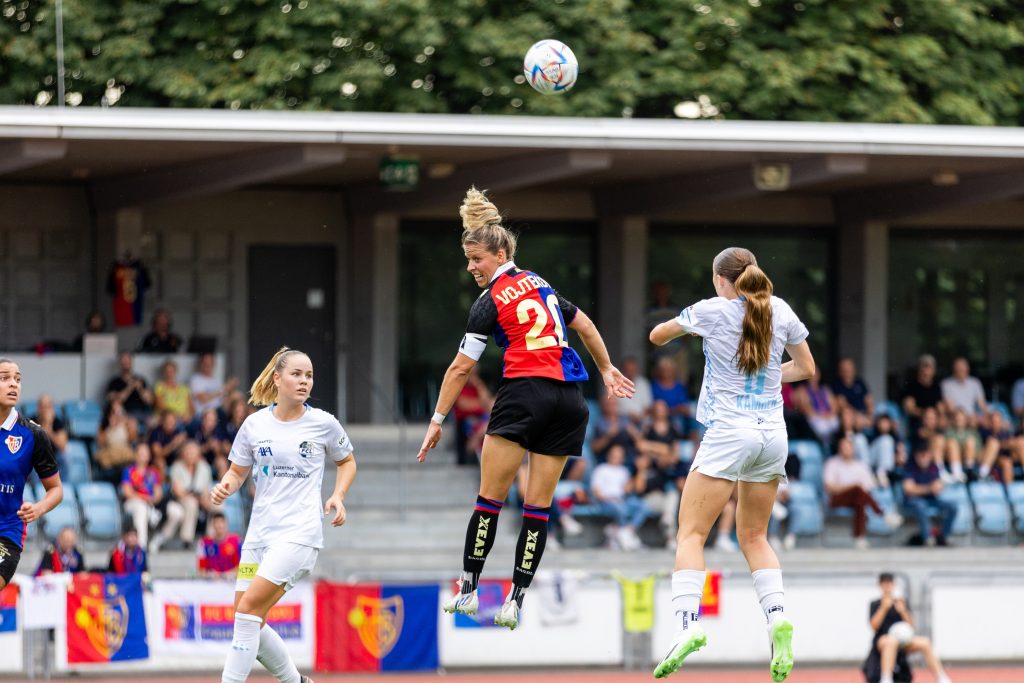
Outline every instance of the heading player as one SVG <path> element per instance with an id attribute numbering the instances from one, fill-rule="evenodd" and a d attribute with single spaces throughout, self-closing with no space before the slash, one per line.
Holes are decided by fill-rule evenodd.
<path id="1" fill-rule="evenodd" d="M 471 308 L 468 326 L 459 350 L 444 377 L 434 414 L 417 457 L 422 463 L 441 438 L 441 424 L 456 400 L 491 335 L 503 352 L 503 377 L 489 421 L 482 451 L 479 495 L 467 529 L 460 590 L 444 604 L 444 611 L 474 614 L 478 608 L 477 586 L 483 566 L 495 539 L 497 519 L 525 452 L 529 452 L 528 482 L 525 490 L 521 530 L 516 549 L 512 588 L 494 622 L 514 630 L 525 591 L 530 585 L 544 552 L 553 493 L 568 457 L 581 455 L 589 412 L 578 383 L 589 379 L 581 359 L 566 341 L 566 326 L 577 331 L 597 365 L 609 396 L 632 397 L 634 384 L 612 365 L 600 333 L 587 315 L 563 297 L 538 274 L 518 268 L 513 260 L 517 244 L 516 236 L 502 225 L 500 213 L 481 191 L 470 188 L 460 209 L 463 225 L 462 244 L 469 272 L 483 292 Z"/>
<path id="2" fill-rule="evenodd" d="M 673 605 L 679 627 L 669 651 L 654 672 L 659 679 L 676 671 L 686 656 L 706 645 L 706 635 L 696 619 L 706 577 L 703 550 L 710 529 L 737 487 L 736 530 L 739 544 L 752 572 L 755 591 L 768 621 L 772 645 L 771 674 L 776 683 L 785 680 L 793 666 L 791 622 L 784 616 L 782 577 L 779 562 L 767 539 L 767 529 L 779 482 L 787 480 L 784 467 L 788 454 L 788 441 L 783 416 L 781 384 L 808 378 L 814 373 L 814 362 L 806 340 L 809 332 L 785 301 L 772 295 L 773 285 L 749 250 L 733 247 L 720 252 L 713 261 L 713 284 L 718 297 L 699 302 L 683 310 L 679 316 L 655 326 L 649 340 L 660 346 L 685 334 L 703 337 L 706 362 L 696 418 L 707 430 L 696 453 L 682 495 L 675 569 L 672 579 Z M 782 363 L 784 350 L 793 360 Z"/>
<path id="3" fill-rule="evenodd" d="M 242 486 L 253 467 L 256 492 L 237 575 L 233 642 L 222 675 L 222 683 L 240 683 L 246 680 L 257 658 L 281 683 L 305 683 L 308 679 L 301 677 L 280 636 L 264 623 L 269 610 L 292 588 L 312 570 L 323 543 L 322 518 L 333 510 L 332 526 L 341 526 L 347 518 L 343 500 L 357 472 L 350 439 L 334 415 L 306 405 L 313 387 L 313 367 L 309 357 L 300 351 L 282 347 L 272 358 L 250 389 L 250 404 L 267 407 L 247 417 L 235 437 L 229 457 L 230 467 L 210 495 L 217 506 Z M 330 458 L 338 467 L 334 491 L 321 509 L 321 487 L 326 459 Z"/>
<path id="4" fill-rule="evenodd" d="M 10 359 L 0 357 L 0 589 L 9 584 L 19 563 L 27 531 L 27 525 L 38 520 L 62 501 L 63 491 L 53 443 L 42 427 L 19 414 L 16 408 L 21 396 L 22 378 L 19 366 Z M 46 491 L 41 501 L 34 503 L 24 501 L 24 491 L 32 469 L 37 473 Z"/>

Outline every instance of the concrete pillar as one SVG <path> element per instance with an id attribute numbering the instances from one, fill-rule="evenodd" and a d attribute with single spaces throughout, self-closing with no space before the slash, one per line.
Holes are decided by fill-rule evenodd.
<path id="1" fill-rule="evenodd" d="M 838 350 L 840 355 L 854 358 L 862 376 L 877 400 L 884 400 L 886 396 L 888 321 L 889 233 L 886 222 L 842 223 L 839 228 L 838 299 Z M 833 368 L 823 368 L 827 376 Z"/>
<path id="2" fill-rule="evenodd" d="M 346 398 L 348 421 L 358 423 L 385 423 L 395 421 L 397 408 L 398 232 L 398 216 L 387 213 L 357 213 L 353 217 L 348 244 L 348 343 L 344 353 L 346 360 Z"/>
<path id="3" fill-rule="evenodd" d="M 645 312 L 648 224 L 645 218 L 634 216 L 612 216 L 600 220 L 598 247 L 598 293 L 600 304 L 600 318 L 597 322 L 614 363 L 620 363 L 622 356 L 633 355 L 643 364 L 646 353 Z"/>

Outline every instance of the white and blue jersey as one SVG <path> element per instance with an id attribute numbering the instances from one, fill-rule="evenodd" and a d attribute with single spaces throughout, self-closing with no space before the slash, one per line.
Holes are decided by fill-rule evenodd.
<path id="1" fill-rule="evenodd" d="M 0 427 L 0 537 L 12 542 L 19 548 L 23 547 L 27 525 L 16 515 L 23 503 L 24 490 L 31 472 L 35 470 L 41 480 L 58 474 L 58 467 L 52 442 L 41 426 L 19 415 L 13 407 L 9 416 Z"/>
<path id="2" fill-rule="evenodd" d="M 781 372 L 782 358 L 786 346 L 800 343 L 808 337 L 808 330 L 785 301 L 773 295 L 771 299 L 773 332 L 768 365 L 753 375 L 744 374 L 737 366 L 738 353 L 746 302 L 745 298 L 730 299 L 719 297 L 703 300 L 683 310 L 676 320 L 686 333 L 702 336 L 705 356 L 705 370 L 695 419 L 707 428 L 724 427 L 766 429 L 784 429 Z"/>

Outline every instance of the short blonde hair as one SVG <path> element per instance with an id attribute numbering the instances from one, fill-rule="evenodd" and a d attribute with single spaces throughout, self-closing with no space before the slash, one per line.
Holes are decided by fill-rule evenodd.
<path id="1" fill-rule="evenodd" d="M 286 364 L 287 358 L 296 355 L 307 355 L 303 352 L 286 346 L 282 346 L 273 356 L 251 386 L 249 403 L 255 406 L 268 406 L 276 402 L 278 392 L 273 378 L 274 374 L 282 372 Z"/>

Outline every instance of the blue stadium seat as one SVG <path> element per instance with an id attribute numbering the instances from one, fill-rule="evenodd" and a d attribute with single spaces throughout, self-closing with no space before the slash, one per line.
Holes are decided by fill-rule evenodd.
<path id="1" fill-rule="evenodd" d="M 231 495 L 225 501 L 223 507 L 223 512 L 227 520 L 230 532 L 240 535 L 244 535 L 244 514 L 242 501 L 240 495 Z"/>
<path id="2" fill-rule="evenodd" d="M 990 535 L 1008 535 L 1011 529 L 1010 508 L 1005 502 L 985 501 L 974 504 L 977 517 L 977 528 L 979 532 Z"/>
<path id="3" fill-rule="evenodd" d="M 1018 533 L 1024 534 L 1024 481 L 1016 481 L 1011 483 L 1007 487 L 1007 492 L 1009 501 L 1012 507 L 1014 516 L 1016 520 L 1015 527 Z"/>
<path id="4" fill-rule="evenodd" d="M 958 507 L 952 530 L 952 535 L 962 535 L 969 534 L 973 529 L 973 512 L 967 490 L 966 486 L 962 484 L 952 484 L 944 487 L 942 491 L 939 495 L 940 499 L 955 502 Z"/>
<path id="5" fill-rule="evenodd" d="M 97 401 L 89 400 L 66 401 L 62 407 L 71 437 L 92 439 L 96 437 L 102 418 L 102 407 Z"/>
<path id="6" fill-rule="evenodd" d="M 682 462 L 692 462 L 695 452 L 695 448 L 693 442 L 688 439 L 683 439 L 679 441 L 679 457 Z"/>
<path id="7" fill-rule="evenodd" d="M 24 400 L 17 409 L 20 414 L 26 417 L 31 418 L 37 415 L 38 409 L 38 400 Z"/>
<path id="8" fill-rule="evenodd" d="M 823 448 L 819 442 L 814 440 L 790 440 L 789 445 L 790 452 L 795 453 L 800 462 L 800 480 L 814 486 L 816 490 L 822 490 L 822 477 L 824 458 Z"/>
<path id="9" fill-rule="evenodd" d="M 975 481 L 968 485 L 969 498 L 976 504 L 983 502 L 1007 502 L 1006 492 L 1002 484 L 994 481 Z"/>
<path id="10" fill-rule="evenodd" d="M 890 536 L 896 533 L 900 529 L 889 526 L 885 520 L 884 515 L 890 513 L 899 511 L 895 496 L 891 487 L 883 486 L 873 490 L 872 494 L 879 506 L 883 511 L 883 515 L 878 515 L 868 507 L 867 512 L 868 519 L 867 528 L 868 534 L 879 536 Z"/>
<path id="11" fill-rule="evenodd" d="M 62 454 L 65 468 L 61 474 L 62 480 L 72 483 L 79 483 L 91 481 L 91 463 L 86 445 L 83 441 L 75 439 L 69 439 L 67 446 Z"/>
<path id="12" fill-rule="evenodd" d="M 789 520 L 788 531 L 799 537 L 813 536 L 820 540 L 824 527 L 824 516 L 816 487 L 805 481 L 792 481 L 789 485 Z"/>
<path id="13" fill-rule="evenodd" d="M 43 533 L 47 540 L 53 541 L 61 529 L 65 527 L 72 527 L 77 533 L 81 528 L 81 523 L 75 485 L 71 483 L 64 483 L 63 488 L 63 501 L 42 519 L 43 525 Z"/>
<path id="14" fill-rule="evenodd" d="M 108 482 L 87 482 L 77 485 L 77 495 L 81 506 L 84 531 L 90 538 L 107 539 L 114 539 L 120 537 L 122 513 L 116 490 L 113 485 Z"/>

